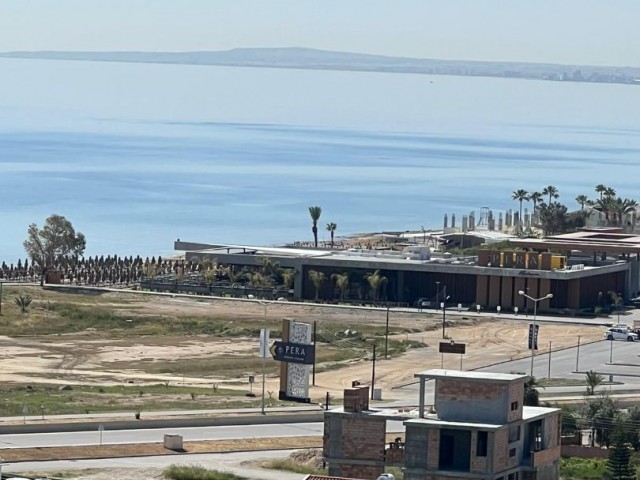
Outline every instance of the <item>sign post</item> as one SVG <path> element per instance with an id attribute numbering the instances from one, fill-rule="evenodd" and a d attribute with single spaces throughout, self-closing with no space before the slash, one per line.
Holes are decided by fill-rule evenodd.
<path id="1" fill-rule="evenodd" d="M 261 412 L 264 416 L 265 412 L 265 394 L 266 372 L 266 359 L 269 354 L 269 350 L 268 345 L 269 341 L 270 333 L 268 329 L 261 329 L 260 334 L 260 340 L 259 355 L 262 359 L 262 383 L 261 406 Z"/>
<path id="2" fill-rule="evenodd" d="M 466 343 L 456 343 L 453 339 L 449 342 L 439 342 L 439 353 L 441 353 L 441 368 L 445 367 L 444 366 L 444 354 L 447 353 L 460 354 L 460 370 L 462 370 L 462 362 L 463 356 L 466 352 Z"/>
<path id="3" fill-rule="evenodd" d="M 315 353 L 315 345 L 302 344 L 280 341 L 275 341 L 273 345 L 271 346 L 270 351 L 274 359 L 277 361 L 307 365 L 311 365 L 314 363 Z"/>
<path id="4" fill-rule="evenodd" d="M 103 437 L 104 425 L 102 424 L 100 424 L 98 428 L 99 434 L 99 445 L 102 446 L 103 444 Z"/>

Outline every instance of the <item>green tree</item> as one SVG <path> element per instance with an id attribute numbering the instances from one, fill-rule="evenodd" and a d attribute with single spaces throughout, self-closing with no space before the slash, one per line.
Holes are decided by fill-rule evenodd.
<path id="1" fill-rule="evenodd" d="M 603 376 L 592 370 L 586 372 L 585 377 L 587 385 L 586 391 L 586 395 L 591 396 L 595 395 L 595 390 L 598 386 L 602 384 L 604 380 Z"/>
<path id="2" fill-rule="evenodd" d="M 60 262 L 65 259 L 80 256 L 84 253 L 86 242 L 84 235 L 76 232 L 72 224 L 65 217 L 53 214 L 46 219 L 44 227 L 40 229 L 35 223 L 28 226 L 28 236 L 23 245 L 34 266 L 39 270 L 41 287 L 44 284 L 46 274 Z"/>
<path id="3" fill-rule="evenodd" d="M 316 271 L 311 269 L 308 273 L 310 280 L 314 286 L 315 290 L 315 300 L 317 301 L 319 297 L 319 293 L 320 289 L 326 280 L 326 275 L 322 272 Z"/>
<path id="4" fill-rule="evenodd" d="M 297 273 L 295 269 L 284 269 L 281 274 L 282 276 L 283 282 L 285 286 L 288 290 L 292 289 L 294 287 L 294 283 L 295 277 Z"/>
<path id="5" fill-rule="evenodd" d="M 346 272 L 341 274 L 336 273 L 332 274 L 332 279 L 340 291 L 340 301 L 344 301 L 345 292 L 349 284 L 349 277 Z"/>
<path id="6" fill-rule="evenodd" d="M 599 199 L 602 199 L 603 197 L 604 192 L 608 189 L 607 188 L 606 186 L 602 184 L 598 184 L 595 188 L 596 193 L 600 194 L 599 195 Z"/>
<path id="7" fill-rule="evenodd" d="M 14 301 L 16 305 L 20 308 L 21 313 L 25 314 L 26 313 L 27 313 L 29 307 L 33 300 L 31 296 L 29 295 L 22 295 L 22 294 L 14 298 Z"/>
<path id="8" fill-rule="evenodd" d="M 542 192 L 543 195 L 548 195 L 549 197 L 549 205 L 552 205 L 551 204 L 554 198 L 555 199 L 559 198 L 558 190 L 555 186 L 550 185 L 546 187 L 545 187 Z"/>
<path id="9" fill-rule="evenodd" d="M 528 406 L 539 406 L 539 393 L 538 389 L 542 387 L 541 386 L 538 380 L 534 377 L 530 377 L 525 383 L 524 398 L 523 405 Z"/>
<path id="10" fill-rule="evenodd" d="M 279 273 L 280 270 L 278 261 L 274 261 L 271 257 L 260 257 L 260 265 L 263 275 L 267 276 L 272 278 Z"/>
<path id="11" fill-rule="evenodd" d="M 581 206 L 581 210 L 584 210 L 585 204 L 587 204 L 588 200 L 589 200 L 587 196 L 585 195 L 578 195 L 575 199 L 577 203 Z"/>
<path id="12" fill-rule="evenodd" d="M 335 247 L 334 246 L 334 238 L 335 232 L 337 229 L 337 224 L 332 222 L 327 224 L 326 229 L 330 232 L 331 244 L 331 248 Z"/>
<path id="13" fill-rule="evenodd" d="M 553 202 L 550 206 L 542 202 L 539 206 L 539 217 L 545 236 L 563 232 L 566 228 L 567 218 L 567 207 L 557 202 Z"/>
<path id="14" fill-rule="evenodd" d="M 518 229 L 519 233 L 522 233 L 523 229 L 522 206 L 522 201 L 528 201 L 529 197 L 527 191 L 523 189 L 516 190 L 512 194 L 512 199 L 519 202 L 519 222 Z"/>
<path id="15" fill-rule="evenodd" d="M 322 208 L 318 206 L 310 206 L 308 208 L 312 221 L 312 232 L 314 236 L 314 242 L 316 249 L 318 246 L 318 231 L 317 224 L 322 212 Z"/>
<path id="16" fill-rule="evenodd" d="M 631 455 L 631 450 L 625 439 L 621 425 L 616 425 L 613 437 L 612 447 L 609 450 L 609 454 L 606 465 L 606 473 L 605 478 L 608 480 L 636 480 L 635 469 L 630 465 Z"/>
<path id="17" fill-rule="evenodd" d="M 376 270 L 372 273 L 365 274 L 365 278 L 370 287 L 372 298 L 374 303 L 376 303 L 378 299 L 378 294 L 382 286 L 386 284 L 388 281 L 387 277 L 382 276 L 380 270 Z"/>

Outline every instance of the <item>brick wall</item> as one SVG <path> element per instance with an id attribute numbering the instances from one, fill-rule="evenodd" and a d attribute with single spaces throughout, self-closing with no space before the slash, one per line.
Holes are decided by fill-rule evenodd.
<path id="1" fill-rule="evenodd" d="M 428 433 L 427 461 L 427 468 L 432 470 L 436 470 L 439 466 L 439 453 L 440 431 L 439 429 L 430 429 Z"/>
<path id="2" fill-rule="evenodd" d="M 384 474 L 384 468 L 376 466 L 357 466 L 341 465 L 341 472 L 339 476 L 344 478 L 355 479 L 374 480 L 378 478 L 382 472 Z"/>
<path id="3" fill-rule="evenodd" d="M 444 401 L 451 400 L 455 401 L 492 400 L 498 400 L 506 387 L 504 384 L 474 382 L 459 380 L 438 378 L 436 388 L 436 401 Z"/>
<path id="4" fill-rule="evenodd" d="M 497 472 L 506 469 L 508 454 L 508 445 L 507 441 L 508 434 L 507 427 L 499 430 L 494 433 L 494 454 L 493 471 Z"/>
<path id="5" fill-rule="evenodd" d="M 384 461 L 386 425 L 386 419 L 384 418 L 354 414 L 352 415 L 344 415 L 343 418 L 341 442 L 342 446 L 342 458 Z"/>
<path id="6" fill-rule="evenodd" d="M 344 390 L 343 406 L 345 412 L 361 412 L 369 409 L 369 386 L 360 386 L 353 388 Z"/>
<path id="7" fill-rule="evenodd" d="M 560 436 L 561 428 L 560 429 L 561 421 L 561 415 L 562 414 L 559 413 L 546 417 L 544 423 L 544 432 L 545 436 L 544 441 L 544 448 L 551 448 L 559 445 Z"/>
<path id="8" fill-rule="evenodd" d="M 523 412 L 524 394 L 524 381 L 511 384 L 509 388 L 509 397 L 508 406 L 509 410 L 508 419 L 509 422 L 517 421 L 522 419 Z M 518 402 L 518 409 L 511 411 L 510 407 L 512 402 Z"/>

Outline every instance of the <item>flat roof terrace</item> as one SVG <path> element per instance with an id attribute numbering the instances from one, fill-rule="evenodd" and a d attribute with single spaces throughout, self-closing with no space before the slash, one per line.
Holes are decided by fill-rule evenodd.
<path id="1" fill-rule="evenodd" d="M 511 242 L 514 246 L 539 250 L 550 249 L 571 251 L 572 250 L 587 252 L 604 252 L 611 253 L 640 254 L 640 234 L 631 234 L 612 232 L 608 229 L 586 229 L 581 231 L 538 239 L 531 238 L 517 239 L 512 239 Z"/>

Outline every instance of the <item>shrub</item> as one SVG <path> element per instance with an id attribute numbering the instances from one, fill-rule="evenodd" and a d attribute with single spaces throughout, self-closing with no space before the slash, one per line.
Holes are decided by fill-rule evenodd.
<path id="1" fill-rule="evenodd" d="M 246 480 L 242 477 L 229 473 L 206 469 L 203 467 L 195 465 L 175 465 L 175 464 L 166 468 L 163 472 L 163 476 L 168 479 L 175 480 Z"/>

